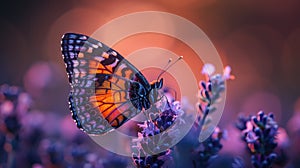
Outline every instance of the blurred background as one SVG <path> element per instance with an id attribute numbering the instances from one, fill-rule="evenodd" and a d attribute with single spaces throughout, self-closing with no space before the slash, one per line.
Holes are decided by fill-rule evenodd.
<path id="1" fill-rule="evenodd" d="M 50 1 L 11 1 L 1 2 L 0 9 L 0 40 L 0 84 L 5 84 L 21 86 L 30 94 L 34 102 L 33 107 L 38 114 L 47 115 L 57 115 L 53 121 L 65 122 L 62 116 L 69 115 L 67 96 L 70 88 L 68 83 L 63 60 L 61 56 L 60 45 L 61 36 L 67 32 L 76 32 L 89 35 L 104 24 L 117 17 L 134 12 L 149 10 L 155 10 L 169 12 L 183 17 L 191 21 L 202 29 L 207 35 L 215 46 L 221 57 L 224 64 L 231 66 L 236 79 L 228 84 L 227 96 L 225 109 L 221 119 L 220 126 L 234 131 L 233 124 L 239 114 L 254 114 L 258 111 L 273 112 L 280 126 L 287 130 L 289 136 L 300 129 L 300 88 L 299 68 L 300 58 L 300 1 L 295 0 L 277 1 L 268 0 L 262 1 L 232 1 L 203 0 L 169 1 L 165 0 L 143 1 L 134 0 L 130 1 L 117 0 L 113 1 L 95 0 L 86 1 L 82 0 L 67 0 L 63 1 L 54 0 Z M 147 34 L 127 38 L 118 43 L 115 48 L 125 56 L 137 49 L 148 46 L 164 47 L 180 55 L 184 55 L 186 61 L 190 63 L 196 76 L 200 80 L 202 63 L 193 63 L 193 52 L 184 44 L 168 37 Z M 238 152 L 224 144 L 224 151 Z M 65 129 L 58 126 L 54 129 Z"/>

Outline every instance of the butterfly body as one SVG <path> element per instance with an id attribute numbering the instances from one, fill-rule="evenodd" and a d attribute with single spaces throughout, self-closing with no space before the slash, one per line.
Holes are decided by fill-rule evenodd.
<path id="1" fill-rule="evenodd" d="M 159 94 L 158 90 L 163 87 L 163 79 L 149 83 L 142 73 L 128 61 L 117 52 L 104 44 L 94 39 L 84 35 L 72 33 L 68 33 L 63 36 L 61 47 L 66 69 L 72 89 L 69 98 L 70 109 L 72 113 L 72 117 L 76 122 L 78 127 L 90 134 L 102 134 L 108 132 L 114 128 L 118 128 L 131 118 L 135 116 L 142 111 L 150 108 L 157 100 Z"/>

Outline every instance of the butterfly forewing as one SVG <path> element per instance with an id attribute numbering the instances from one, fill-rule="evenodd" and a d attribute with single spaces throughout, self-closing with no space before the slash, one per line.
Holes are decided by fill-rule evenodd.
<path id="1" fill-rule="evenodd" d="M 150 85 L 143 75 L 131 64 L 118 53 L 104 44 L 87 36 L 73 33 L 68 33 L 63 36 L 62 43 L 62 51 L 70 84 L 72 88 L 69 99 L 70 107 L 73 117 L 76 122 L 78 127 L 90 134 L 102 134 L 120 126 L 128 120 L 138 114 L 143 108 L 143 97 L 147 96 L 141 94 L 143 90 L 151 90 Z M 135 91 L 137 87 L 139 91 Z"/>

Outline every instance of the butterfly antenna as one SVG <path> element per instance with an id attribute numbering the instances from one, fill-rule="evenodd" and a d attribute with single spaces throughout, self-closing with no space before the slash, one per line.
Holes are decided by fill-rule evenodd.
<path id="1" fill-rule="evenodd" d="M 169 66 L 172 61 L 172 57 L 171 59 L 170 57 L 167 63 L 163 68 L 164 69 L 165 69 Z"/>
<path id="2" fill-rule="evenodd" d="M 165 67 L 164 65 L 163 71 L 158 75 L 157 80 L 158 81 L 161 76 L 171 67 L 180 60 L 183 59 L 183 56 L 179 56 L 181 57 L 177 57 L 179 58 L 174 62 L 171 64 L 170 64 L 172 60 L 171 57 L 169 60 L 167 64 L 166 65 Z"/>

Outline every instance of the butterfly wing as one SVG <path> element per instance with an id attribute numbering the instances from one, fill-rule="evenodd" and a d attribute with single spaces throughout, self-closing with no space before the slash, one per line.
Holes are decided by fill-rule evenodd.
<path id="1" fill-rule="evenodd" d="M 78 127 L 90 134 L 102 134 L 119 127 L 129 119 L 137 115 L 144 107 L 148 107 L 150 105 L 146 98 L 146 92 L 152 88 L 141 72 L 117 52 L 104 44 L 90 37 L 83 35 L 71 33 L 66 33 L 62 39 L 62 52 L 70 84 L 72 88 L 69 98 L 70 108 L 73 118 L 76 122 Z"/>

